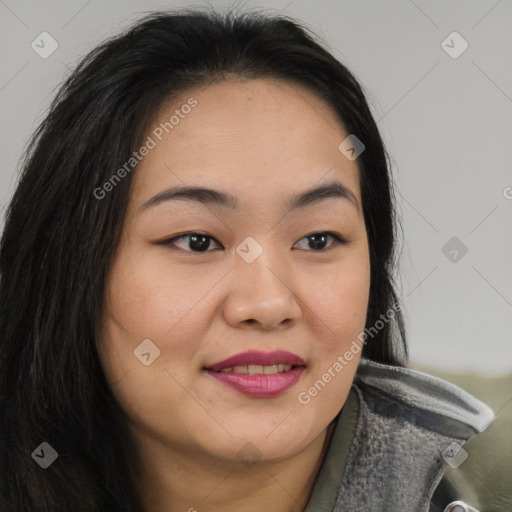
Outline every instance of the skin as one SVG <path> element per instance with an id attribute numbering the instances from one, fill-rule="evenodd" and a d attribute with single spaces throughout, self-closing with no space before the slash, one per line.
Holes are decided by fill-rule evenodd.
<path id="1" fill-rule="evenodd" d="M 346 401 L 359 360 L 358 354 L 306 405 L 298 400 L 350 346 L 364 328 L 370 287 L 369 252 L 362 208 L 357 161 L 349 161 L 337 148 L 348 134 L 328 104 L 307 89 L 272 79 L 245 80 L 232 78 L 204 88 L 188 90 L 163 106 L 147 134 L 193 97 L 199 103 L 142 159 L 135 172 L 122 237 L 107 280 L 102 334 L 98 349 L 106 377 L 126 417 L 128 428 L 136 447 L 135 484 L 147 512 L 169 512 L 189 510 L 301 511 L 306 505 L 332 432 L 332 422 Z M 264 399 L 245 396 L 208 375 L 202 368 L 248 350 L 270 351 L 280 349 L 302 356 L 307 366 L 298 383 L 278 397 Z M 184 200 L 168 201 L 145 210 L 140 207 L 164 189 L 177 185 L 206 186 L 226 191 L 238 197 L 239 209 Z M 347 199 L 332 197 L 284 214 L 289 196 L 335 179 L 353 192 L 359 208 Z M 188 237 L 167 246 L 156 242 L 196 231 L 213 237 L 207 252 L 198 252 Z M 147 367 L 133 353 L 143 339 L 151 339 L 161 354 Z M 264 250 L 251 264 L 243 260 L 235 250 L 250 235 Z M 335 231 L 349 242 L 339 245 L 329 236 L 319 250 L 306 236 L 325 231 Z M 254 465 L 243 464 L 237 454 L 250 441 Z"/>

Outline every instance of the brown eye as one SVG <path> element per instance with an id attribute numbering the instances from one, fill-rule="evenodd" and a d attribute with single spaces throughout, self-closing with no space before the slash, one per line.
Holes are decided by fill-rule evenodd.
<path id="1" fill-rule="evenodd" d="M 332 232 L 319 232 L 308 235 L 299 241 L 296 245 L 302 241 L 302 240 L 306 240 L 310 248 L 315 252 L 320 252 L 333 247 L 342 244 L 347 244 L 346 240 L 337 234 Z M 329 237 L 335 241 L 329 244 L 328 241 Z"/>
<path id="2" fill-rule="evenodd" d="M 188 252 L 207 252 L 211 245 L 211 242 L 216 240 L 207 234 L 191 232 L 177 236 L 162 242 L 163 245 L 170 246 L 176 246 L 181 243 L 183 249 Z M 187 246 L 184 249 L 183 246 L 183 245 Z"/>

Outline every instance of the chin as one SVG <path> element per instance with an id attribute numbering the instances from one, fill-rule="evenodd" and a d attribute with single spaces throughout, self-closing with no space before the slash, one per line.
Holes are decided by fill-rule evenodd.
<path id="1" fill-rule="evenodd" d="M 318 426 L 318 431 L 307 431 L 302 421 L 297 423 L 296 419 L 285 429 L 284 424 L 269 428 L 267 422 L 258 426 L 254 421 L 250 421 L 244 429 L 242 424 L 236 428 L 226 425 L 227 430 L 232 433 L 234 437 L 223 436 L 215 446 L 210 445 L 210 449 L 216 452 L 217 456 L 229 462 L 246 463 L 251 466 L 258 462 L 279 462 L 290 458 L 304 450 L 321 433 L 322 428 Z M 295 415 L 289 415 L 290 419 Z"/>

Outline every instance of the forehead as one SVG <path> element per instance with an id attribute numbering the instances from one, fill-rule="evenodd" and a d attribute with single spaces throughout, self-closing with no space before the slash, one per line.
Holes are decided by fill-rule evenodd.
<path id="1" fill-rule="evenodd" d="M 337 179 L 349 188 L 360 201 L 359 172 L 356 161 L 349 161 L 337 148 L 348 134 L 330 106 L 313 92 L 301 86 L 272 79 L 242 80 L 229 79 L 206 87 L 187 90 L 163 105 L 148 128 L 145 138 L 151 137 L 156 144 L 138 165 L 133 182 L 133 201 L 139 205 L 166 187 L 178 185 L 207 186 L 229 190 L 245 203 L 258 202 L 265 197 L 281 195 L 286 191 L 286 196 L 323 182 Z"/>

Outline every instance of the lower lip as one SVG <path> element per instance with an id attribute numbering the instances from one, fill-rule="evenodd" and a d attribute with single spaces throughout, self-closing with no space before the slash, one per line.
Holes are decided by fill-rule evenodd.
<path id="1" fill-rule="evenodd" d="M 288 371 L 282 373 L 267 375 L 253 375 L 230 372 L 225 373 L 206 370 L 211 376 L 241 393 L 252 397 L 263 398 L 270 398 L 279 396 L 298 382 L 305 368 L 303 367 L 296 367 Z"/>

